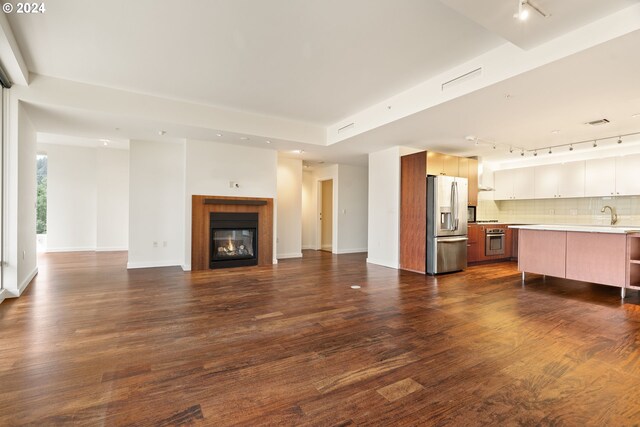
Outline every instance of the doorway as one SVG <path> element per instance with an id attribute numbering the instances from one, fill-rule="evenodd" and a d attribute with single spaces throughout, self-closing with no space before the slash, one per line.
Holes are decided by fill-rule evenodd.
<path id="1" fill-rule="evenodd" d="M 332 238 L 333 234 L 333 179 L 328 179 L 330 180 L 321 181 L 321 205 L 319 217 L 320 217 L 320 226 L 321 228 L 320 233 L 321 241 L 320 250 L 332 252 L 333 244 Z"/>

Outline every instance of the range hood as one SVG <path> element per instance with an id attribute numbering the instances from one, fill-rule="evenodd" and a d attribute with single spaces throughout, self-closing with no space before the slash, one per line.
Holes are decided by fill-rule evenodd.
<path id="1" fill-rule="evenodd" d="M 484 164 L 481 157 L 476 157 L 478 161 L 478 191 L 494 191 L 495 189 L 491 186 L 486 184 L 485 177 L 485 172 L 490 174 L 491 170 L 485 170 Z"/>

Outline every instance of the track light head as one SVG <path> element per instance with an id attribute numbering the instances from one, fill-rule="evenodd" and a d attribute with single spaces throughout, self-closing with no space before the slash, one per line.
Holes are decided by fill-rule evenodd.
<path id="1" fill-rule="evenodd" d="M 537 156 L 537 151 L 534 151 L 534 156 Z"/>
<path id="2" fill-rule="evenodd" d="M 521 156 L 525 156 L 525 153 L 523 149 L 521 152 Z"/>
<path id="3" fill-rule="evenodd" d="M 593 145 L 594 148 L 598 146 L 597 141 L 598 140 L 594 140 Z"/>
<path id="4" fill-rule="evenodd" d="M 548 154 L 552 154 L 552 150 L 553 149 L 549 148 Z"/>
<path id="5" fill-rule="evenodd" d="M 622 143 L 622 139 L 620 136 L 617 141 L 618 144 L 621 144 Z"/>
<path id="6" fill-rule="evenodd" d="M 573 145 L 570 145 L 569 150 L 569 151 L 573 151 L 574 150 Z"/>
<path id="7" fill-rule="evenodd" d="M 513 147 L 510 147 L 509 152 L 512 153 L 513 153 Z"/>

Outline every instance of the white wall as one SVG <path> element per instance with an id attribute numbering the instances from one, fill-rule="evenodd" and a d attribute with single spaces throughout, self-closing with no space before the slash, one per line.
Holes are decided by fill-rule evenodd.
<path id="1" fill-rule="evenodd" d="M 20 105 L 18 125 L 19 131 L 19 140 L 18 155 L 19 159 L 18 182 L 18 257 L 19 255 L 17 282 L 19 286 L 19 292 L 24 290 L 37 271 L 36 242 L 36 188 L 37 184 L 36 173 L 36 132 L 22 105 Z"/>
<path id="2" fill-rule="evenodd" d="M 277 180 L 277 259 L 302 257 L 302 174 L 302 161 L 299 159 L 294 159 L 278 157 Z"/>
<path id="3" fill-rule="evenodd" d="M 36 196 L 36 133 L 23 105 L 8 91 L 4 109 L 9 125 L 6 130 L 7 141 L 3 148 L 3 202 L 4 240 L 3 255 L 5 263 L 3 270 L 3 297 L 18 297 L 37 273 L 36 242 L 36 212 L 35 208 Z"/>
<path id="4" fill-rule="evenodd" d="M 303 170 L 302 185 L 302 249 L 315 249 L 315 223 L 316 217 L 314 193 L 315 182 L 313 172 L 309 170 Z"/>
<path id="5" fill-rule="evenodd" d="M 320 182 L 329 179 L 333 179 L 333 226 L 332 253 L 367 252 L 367 229 L 368 219 L 367 208 L 368 192 L 367 169 L 363 167 L 344 165 L 329 165 L 305 173 L 303 188 L 305 201 L 303 208 L 304 248 L 320 249 L 320 223 L 318 213 L 318 207 L 321 202 L 319 188 Z"/>
<path id="6" fill-rule="evenodd" d="M 128 249 L 129 201 L 129 153 L 125 150 L 54 144 L 38 144 L 38 151 L 48 155 L 47 222 L 47 251 L 124 250 Z"/>
<path id="7" fill-rule="evenodd" d="M 368 213 L 369 218 L 368 229 L 368 255 L 367 262 L 394 268 L 399 268 L 399 231 L 400 221 L 399 216 L 400 194 L 400 147 L 393 147 L 388 149 L 369 154 L 369 190 Z"/>
<path id="8" fill-rule="evenodd" d="M 97 175 L 96 179 L 97 191 L 97 221 L 96 240 L 97 250 L 105 251 L 114 250 L 127 250 L 129 234 L 129 152 L 125 150 L 102 148 L 97 148 Z"/>
<path id="9" fill-rule="evenodd" d="M 275 150 L 233 145 L 208 141 L 192 140 L 186 140 L 185 181 L 185 191 L 184 195 L 185 205 L 183 212 L 186 233 L 184 235 L 184 261 L 183 268 L 190 269 L 191 251 L 191 201 L 192 195 L 205 195 L 272 198 L 277 199 L 277 171 L 278 163 L 277 154 Z M 274 207 L 274 236 L 277 236 L 277 203 Z M 230 188 L 230 181 L 238 182 L 239 188 Z M 278 253 L 274 237 L 274 243 L 273 254 Z"/>
<path id="10" fill-rule="evenodd" d="M 96 246 L 97 203 L 96 188 L 96 179 L 97 157 L 95 148 L 84 148 L 76 146 L 41 144 L 38 150 L 47 154 L 48 158 L 47 199 L 47 249 L 51 251 L 70 251 L 95 250 Z"/>
<path id="11" fill-rule="evenodd" d="M 338 203 L 337 216 L 338 238 L 337 253 L 367 252 L 368 198 L 368 170 L 364 167 L 339 164 L 338 169 Z"/>
<path id="12" fill-rule="evenodd" d="M 178 265 L 182 264 L 184 253 L 184 206 L 185 144 L 131 141 L 129 156 L 130 173 L 129 202 L 129 254 L 128 267 L 133 268 Z"/>

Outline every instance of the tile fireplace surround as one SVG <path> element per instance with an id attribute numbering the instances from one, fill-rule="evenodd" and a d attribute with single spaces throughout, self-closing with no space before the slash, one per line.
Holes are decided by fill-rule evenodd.
<path id="1" fill-rule="evenodd" d="M 215 212 L 229 212 L 258 213 L 258 266 L 273 264 L 273 198 L 256 198 L 192 195 L 192 240 L 191 267 L 192 271 L 209 270 L 210 258 L 210 213 Z"/>

